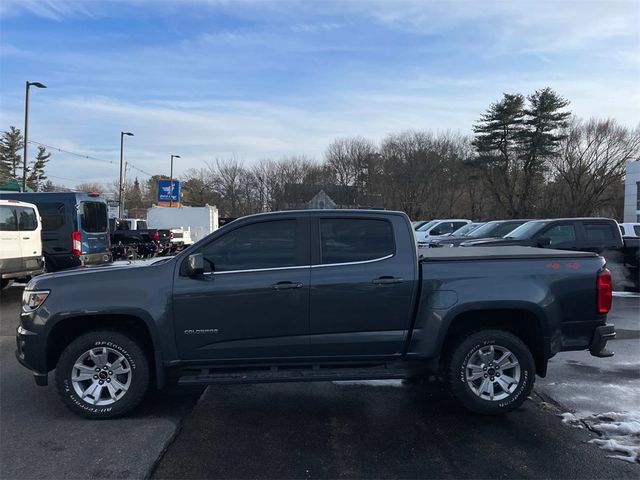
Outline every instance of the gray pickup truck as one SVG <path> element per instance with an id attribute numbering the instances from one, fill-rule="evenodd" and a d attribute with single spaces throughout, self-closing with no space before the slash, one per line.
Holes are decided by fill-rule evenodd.
<path id="1" fill-rule="evenodd" d="M 227 225 L 173 257 L 147 263 L 86 267 L 34 277 L 24 291 L 16 354 L 19 361 L 33 372 L 37 385 L 47 385 L 49 371 L 55 369 L 55 381 L 62 400 L 74 412 L 88 418 L 108 418 L 124 414 L 136 406 L 150 386 L 163 387 L 169 378 L 185 385 L 260 382 L 348 380 L 404 378 L 436 373 L 448 382 L 455 397 L 468 409 L 483 414 L 498 414 L 515 409 L 528 397 L 536 375 L 545 376 L 548 359 L 560 351 L 587 350 L 600 357 L 613 355 L 604 346 L 616 333 L 606 322 L 612 295 L 611 279 L 603 258 L 596 254 L 521 247 L 430 249 L 419 259 L 409 218 L 402 212 L 325 210 L 280 212 L 243 217 Z"/>

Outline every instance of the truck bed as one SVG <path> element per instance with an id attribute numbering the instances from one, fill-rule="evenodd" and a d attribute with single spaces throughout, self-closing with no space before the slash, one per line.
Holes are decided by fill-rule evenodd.
<path id="1" fill-rule="evenodd" d="M 436 248 L 424 249 L 418 252 L 420 261 L 425 262 L 448 261 L 489 260 L 518 259 L 568 258 L 582 258 L 597 257 L 597 253 L 589 252 L 571 251 L 519 246 L 498 246 L 494 247 L 476 247 L 454 248 Z"/>

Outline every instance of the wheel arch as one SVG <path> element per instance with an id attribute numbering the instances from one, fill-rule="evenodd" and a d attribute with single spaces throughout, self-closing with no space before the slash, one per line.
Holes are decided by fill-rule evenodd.
<path id="1" fill-rule="evenodd" d="M 156 385 L 159 389 L 164 385 L 165 377 L 161 352 L 155 339 L 155 332 L 142 317 L 131 314 L 116 313 L 118 314 L 73 315 L 60 320 L 52 326 L 47 336 L 46 353 L 46 363 L 47 371 L 54 369 L 63 351 L 74 339 L 87 332 L 104 329 L 115 330 L 130 336 L 139 343 L 147 357 L 152 370 L 152 379 L 155 374 Z"/>
<path id="2" fill-rule="evenodd" d="M 542 377 L 546 376 L 549 347 L 549 340 L 543 320 L 542 312 L 528 306 L 505 306 L 495 305 L 485 308 L 473 308 L 462 310 L 451 316 L 440 341 L 440 363 L 442 363 L 455 344 L 469 334 L 480 330 L 493 329 L 501 329 L 509 332 L 521 339 L 530 350 L 535 362 L 537 374 Z"/>

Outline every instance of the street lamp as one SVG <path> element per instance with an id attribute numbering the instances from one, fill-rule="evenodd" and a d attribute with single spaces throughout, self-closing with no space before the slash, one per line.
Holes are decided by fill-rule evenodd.
<path id="1" fill-rule="evenodd" d="M 169 199 L 170 197 L 169 207 L 173 206 L 172 205 L 173 191 L 173 159 L 176 158 L 181 158 L 181 156 L 179 155 L 173 155 L 172 153 L 171 157 L 170 178 L 170 190 Z"/>
<path id="2" fill-rule="evenodd" d="M 27 167 L 27 155 L 28 133 L 28 123 L 29 101 L 29 95 L 30 85 L 39 88 L 47 88 L 46 85 L 39 82 L 34 82 L 26 81 L 25 109 L 24 141 L 23 150 L 23 168 L 22 191 L 26 191 Z"/>
<path id="3" fill-rule="evenodd" d="M 123 140 L 124 136 L 134 136 L 134 134 L 130 132 L 125 132 L 121 131 L 120 136 L 120 164 L 119 187 L 118 210 L 118 218 L 122 218 L 122 206 L 123 184 Z"/>

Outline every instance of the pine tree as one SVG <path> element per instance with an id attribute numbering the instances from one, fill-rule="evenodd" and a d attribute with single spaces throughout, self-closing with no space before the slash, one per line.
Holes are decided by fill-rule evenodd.
<path id="1" fill-rule="evenodd" d="M 535 92 L 527 97 L 528 106 L 525 101 L 525 97 L 519 94 L 505 94 L 502 100 L 493 104 L 474 126 L 476 137 L 473 143 L 478 154 L 477 164 L 484 173 L 495 201 L 506 216 L 513 218 L 524 218 L 534 216 L 538 207 L 539 187 L 544 181 L 543 175 L 549 158 L 555 154 L 562 136 L 558 132 L 566 125 L 570 112 L 562 111 L 570 102 L 557 95 L 551 88 L 545 88 Z"/>
<path id="2" fill-rule="evenodd" d="M 3 132 L 0 141 L 0 176 L 3 182 L 19 178 L 22 164 L 22 157 L 19 152 L 23 147 L 23 137 L 21 131 L 13 126 L 10 126 L 9 130 Z"/>
<path id="3" fill-rule="evenodd" d="M 40 191 L 42 186 L 47 178 L 45 170 L 51 155 L 44 146 L 39 146 L 34 162 L 32 163 L 28 173 L 27 184 L 36 191 Z"/>
<path id="4" fill-rule="evenodd" d="M 519 149 L 524 126 L 524 109 L 525 97 L 520 94 L 504 94 L 501 100 L 492 104 L 487 111 L 474 126 L 476 137 L 473 142 L 478 154 L 478 165 L 485 175 L 495 201 L 500 207 L 504 214 L 511 217 L 517 216 L 518 194 L 518 186 L 520 179 Z"/>

